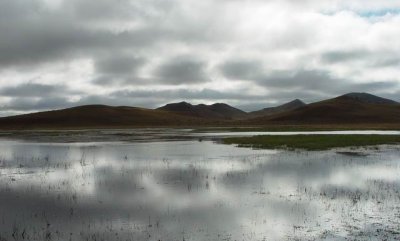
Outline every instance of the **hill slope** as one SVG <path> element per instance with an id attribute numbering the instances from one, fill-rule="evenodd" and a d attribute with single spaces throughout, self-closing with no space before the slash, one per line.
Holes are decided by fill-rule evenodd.
<path id="1" fill-rule="evenodd" d="M 368 93 L 364 93 L 352 92 L 354 93 L 349 93 L 338 97 L 335 99 L 347 99 L 364 103 L 369 104 L 399 104 L 398 102 L 388 99 L 377 96 Z"/>
<path id="2" fill-rule="evenodd" d="M 191 125 L 207 124 L 209 121 L 197 118 L 186 117 L 163 111 L 132 107 L 114 107 L 103 105 L 88 105 L 86 106 L 80 106 L 66 109 L 50 111 L 0 118 L 0 129 L 29 129 L 52 128 L 82 128 L 111 127 L 158 126 L 168 126 Z"/>
<path id="3" fill-rule="evenodd" d="M 284 112 L 294 110 L 298 108 L 302 107 L 306 105 L 305 103 L 298 99 L 296 99 L 292 101 L 275 107 L 264 108 L 264 109 L 257 111 L 250 112 L 249 114 L 251 117 L 255 117 L 268 116 Z"/>
<path id="4" fill-rule="evenodd" d="M 400 104 L 394 101 L 365 93 L 350 93 L 335 98 L 306 105 L 302 102 L 296 101 L 281 106 L 266 110 L 267 114 L 260 117 L 246 119 L 250 114 L 225 104 L 202 105 L 194 105 L 184 102 L 167 105 L 155 110 L 133 107 L 114 107 L 102 105 L 93 105 L 81 106 L 60 110 L 40 112 L 36 113 L 0 118 L 0 129 L 4 130 L 19 129 L 66 129 L 95 128 L 119 128 L 142 127 L 157 127 L 168 126 L 172 127 L 193 126 L 223 126 L 282 125 L 329 125 L 340 124 L 344 125 L 373 124 L 378 127 L 384 124 L 391 124 L 400 125 Z"/>
<path id="5" fill-rule="evenodd" d="M 350 93 L 335 98 L 310 104 L 299 108 L 295 110 L 267 117 L 256 118 L 248 121 L 252 123 L 279 123 L 302 124 L 355 124 L 370 123 L 374 124 L 379 123 L 400 123 L 400 104 L 394 101 L 365 93 Z"/>
<path id="6" fill-rule="evenodd" d="M 201 104 L 197 105 L 193 105 L 189 103 L 185 102 L 180 102 L 178 103 L 172 103 L 158 108 L 157 110 L 162 110 L 181 115 L 201 118 L 214 119 L 229 120 L 245 118 L 247 115 L 247 113 L 243 111 L 223 103 L 218 103 L 210 105 Z"/>

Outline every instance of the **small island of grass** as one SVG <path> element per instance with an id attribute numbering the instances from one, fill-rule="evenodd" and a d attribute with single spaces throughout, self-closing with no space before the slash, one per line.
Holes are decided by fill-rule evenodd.
<path id="1" fill-rule="evenodd" d="M 294 149 L 317 150 L 324 150 L 343 147 L 352 147 L 371 146 L 387 144 L 400 144 L 400 135 L 281 135 L 259 135 L 261 136 L 245 137 L 232 137 L 223 139 L 224 144 L 236 144 L 241 147 L 248 147 L 266 149 Z"/>

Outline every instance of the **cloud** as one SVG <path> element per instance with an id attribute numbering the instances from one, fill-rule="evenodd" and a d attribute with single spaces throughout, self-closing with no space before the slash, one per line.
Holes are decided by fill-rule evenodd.
<path id="1" fill-rule="evenodd" d="M 145 98 L 149 96 L 153 96 L 155 100 L 156 99 L 163 101 L 172 100 L 170 99 L 179 100 L 209 100 L 214 101 L 223 99 L 224 100 L 259 100 L 261 96 L 255 96 L 247 94 L 241 93 L 224 92 L 218 91 L 211 89 L 191 90 L 183 89 L 170 89 L 168 90 L 160 90 L 156 91 L 148 90 L 137 91 L 133 90 L 131 91 L 127 90 L 117 91 L 110 94 L 110 96 L 114 97 L 125 98 Z"/>
<path id="2" fill-rule="evenodd" d="M 323 54 L 322 57 L 322 61 L 329 63 L 336 63 L 345 62 L 349 61 L 362 59 L 368 56 L 369 54 L 367 51 L 363 50 L 354 50 L 350 51 L 331 51 Z"/>
<path id="3" fill-rule="evenodd" d="M 186 84 L 201 83 L 210 80 L 205 71 L 206 63 L 202 62 L 202 61 L 187 57 L 179 57 L 172 59 L 168 60 L 157 68 L 155 75 L 159 77 L 161 81 L 170 84 Z"/>
<path id="4" fill-rule="evenodd" d="M 280 92 L 288 92 L 295 93 L 298 95 L 312 96 L 312 93 L 317 96 L 334 96 L 352 92 L 367 92 L 380 93 L 382 91 L 399 87 L 399 83 L 395 81 L 385 81 L 379 82 L 359 83 L 350 81 L 333 76 L 329 72 L 319 71 L 302 70 L 297 72 L 282 72 L 270 75 L 257 80 L 259 84 L 267 88 L 278 90 L 278 95 Z"/>
<path id="5" fill-rule="evenodd" d="M 363 63 L 367 67 L 374 67 L 378 68 L 383 67 L 394 67 L 400 65 L 400 59 L 396 53 L 385 51 L 380 51 L 374 52 L 369 50 L 363 49 L 357 50 L 338 50 L 326 52 L 321 55 L 321 62 L 329 64 L 349 64 L 349 62 L 354 62 Z"/>
<path id="6" fill-rule="evenodd" d="M 95 69 L 99 77 L 93 80 L 93 83 L 100 85 L 110 85 L 133 84 L 137 84 L 144 80 L 138 76 L 138 73 L 143 66 L 145 65 L 146 61 L 144 58 L 127 55 L 115 55 L 100 59 L 95 62 Z"/>
<path id="7" fill-rule="evenodd" d="M 36 97 L 52 95 L 57 94 L 54 92 L 59 92 L 64 91 L 64 87 L 56 85 L 34 84 L 36 83 L 25 83 L 27 84 L 23 84 L 16 86 L 10 87 L 6 87 L 2 89 L 0 89 L 0 95 L 6 96 L 9 97 Z"/>
<path id="8" fill-rule="evenodd" d="M 384 95 L 387 90 L 400 88 L 400 83 L 394 80 L 388 81 L 360 82 L 356 82 L 338 77 L 327 71 L 321 70 L 308 70 L 302 69 L 294 71 L 290 70 L 270 71 L 262 66 L 261 62 L 251 61 L 230 61 L 220 66 L 220 72 L 227 78 L 234 80 L 243 80 L 256 83 L 269 91 L 268 97 L 277 100 L 287 100 L 299 98 L 309 102 L 316 101 L 320 99 L 351 92 L 370 92 Z M 334 54 L 330 55 L 332 63 L 339 60 L 343 61 L 352 58 L 356 55 L 348 54 Z"/>
<path id="9" fill-rule="evenodd" d="M 309 90 L 312 89 L 324 89 L 328 81 L 344 82 L 338 79 L 334 80 L 330 76 L 328 72 L 312 70 L 288 70 L 272 71 L 262 67 L 262 62 L 252 61 L 230 61 L 220 66 L 221 73 L 227 78 L 235 80 L 242 80 L 251 81 L 267 88 L 286 89 L 293 89 L 304 88 Z"/>
<path id="10" fill-rule="evenodd" d="M 119 31 L 117 25 L 113 24 L 110 14 L 116 17 L 125 12 L 125 18 L 134 16 L 134 5 L 129 1 L 122 1 L 118 4 L 112 1 L 61 1 L 59 8 L 51 9 L 43 2 L 39 0 L 27 2 L 20 0 L 13 1 L 1 0 L 2 13 L 0 17 L 0 30 L 3 34 L 0 43 L 0 61 L 1 67 L 11 67 L 21 65 L 35 65 L 56 60 L 71 60 L 85 56 L 95 58 L 103 52 L 112 52 L 126 48 L 135 49 L 144 46 L 150 46 L 155 42 L 170 38 L 173 34 L 161 29 L 157 25 L 153 25 L 132 29 L 128 27 Z M 107 20 L 111 21 L 110 28 L 97 27 L 102 23 L 106 26 Z M 102 20 L 95 17 L 102 16 Z M 145 12 L 140 16 L 146 16 Z M 91 18 L 91 20 L 84 19 L 82 18 Z M 105 8 L 107 11 L 102 12 Z"/>
<path id="11" fill-rule="evenodd" d="M 243 79 L 241 80 L 258 79 L 257 75 L 258 75 L 263 72 L 263 68 L 260 62 L 254 61 L 244 61 L 237 60 L 233 61 L 229 61 L 225 63 L 220 66 L 220 69 L 222 73 L 226 78 L 233 79 Z"/>
<path id="12" fill-rule="evenodd" d="M 311 101 L 319 100 L 352 91 L 364 91 L 397 98 L 394 94 L 400 92 L 400 45 L 398 40 L 400 36 L 400 2 L 389 0 L 320 1 L 314 0 L 299 1 L 289 0 L 248 1 L 232 0 L 215 1 L 159 0 L 136 1 L 132 0 L 113 1 L 109 0 L 59 0 L 55 1 L 39 0 L 0 0 L 0 106 L 6 106 L 0 112 L 8 113 L 14 101 L 14 108 L 32 111 L 47 106 L 38 99 L 58 97 L 65 100 L 65 105 L 98 102 L 110 104 L 154 106 L 182 98 L 188 101 L 220 102 L 227 101 L 239 106 L 254 106 L 286 102 L 296 97 Z M 134 92 L 142 98 L 109 95 L 120 91 Z M 54 101 L 55 105 L 62 107 L 62 101 Z M 36 104 L 29 110 L 29 101 Z M 165 88 L 179 88 L 174 92 Z"/>
<path id="13" fill-rule="evenodd" d="M 98 73 L 107 74 L 123 75 L 128 74 L 134 74 L 137 72 L 138 68 L 142 66 L 145 62 L 144 59 L 138 57 L 128 56 L 112 56 L 112 57 L 99 60 L 96 63 L 96 69 Z"/>
<path id="14" fill-rule="evenodd" d="M 14 112 L 16 113 L 21 111 L 30 112 L 34 111 L 51 110 L 65 108 L 70 107 L 74 105 L 74 103 L 70 102 L 66 99 L 61 97 L 46 97 L 42 98 L 24 97 L 16 98 L 11 99 L 8 103 L 0 107 L 3 111 Z"/>

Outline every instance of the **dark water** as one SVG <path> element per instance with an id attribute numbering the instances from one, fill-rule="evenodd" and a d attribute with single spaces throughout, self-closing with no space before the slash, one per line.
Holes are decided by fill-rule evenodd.
<path id="1" fill-rule="evenodd" d="M 319 152 L 255 150 L 220 144 L 209 141 L 158 141 L 145 142 L 112 142 L 60 143 L 56 144 L 0 140 L 0 240 L 186 240 L 396 240 L 400 239 L 400 161 L 399 148 L 394 146 L 382 146 L 378 149 L 345 149 Z"/>

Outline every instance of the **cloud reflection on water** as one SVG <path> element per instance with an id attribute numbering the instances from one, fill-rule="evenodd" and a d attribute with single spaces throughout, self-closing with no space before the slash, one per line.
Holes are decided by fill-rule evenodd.
<path id="1" fill-rule="evenodd" d="M 357 157 L 338 154 L 334 151 L 313 152 L 291 151 L 254 150 L 209 142 L 190 141 L 135 143 L 108 143 L 87 145 L 65 144 L 28 143 L 1 141 L 0 146 L 0 235 L 7 240 L 211 240 L 284 240 L 297 238 L 301 240 L 335 238 L 342 241 L 347 237 L 364 238 L 366 234 L 395 239 L 400 235 L 392 232 L 400 221 L 400 175 L 398 151 L 395 147 L 383 147 L 382 151 L 364 150 L 368 156 Z M 365 235 L 359 233 L 364 229 Z"/>

